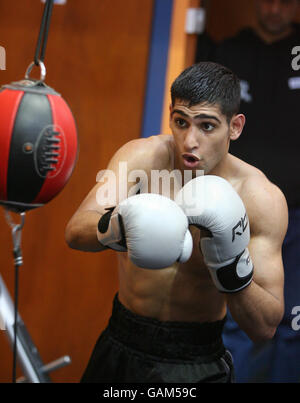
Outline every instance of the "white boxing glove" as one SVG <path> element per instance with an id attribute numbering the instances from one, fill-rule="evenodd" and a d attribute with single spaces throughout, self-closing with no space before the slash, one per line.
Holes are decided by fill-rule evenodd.
<path id="1" fill-rule="evenodd" d="M 230 184 L 224 179 L 217 176 L 207 175 L 198 177 L 188 182 L 180 191 L 177 195 L 175 200 L 182 208 L 189 220 L 189 224 L 207 230 L 209 235 L 201 238 L 201 250 L 203 254 L 204 260 L 210 272 L 215 285 L 221 291 L 227 293 L 231 293 L 239 291 L 246 287 L 251 283 L 253 275 L 253 266 L 247 246 L 250 240 L 250 228 L 248 218 L 245 207 L 240 197 Z"/>
<path id="2" fill-rule="evenodd" d="M 152 269 L 158 269 L 168 267 L 175 262 L 185 262 L 190 258 L 192 251 L 193 244 L 191 235 L 188 228 L 188 219 L 181 209 L 175 202 L 168 198 L 157 194 L 139 194 L 128 198 L 121 202 L 117 207 L 109 209 L 109 211 L 100 218 L 98 225 L 97 236 L 100 243 L 112 249 L 119 251 L 128 251 L 129 258 L 137 267 Z"/>

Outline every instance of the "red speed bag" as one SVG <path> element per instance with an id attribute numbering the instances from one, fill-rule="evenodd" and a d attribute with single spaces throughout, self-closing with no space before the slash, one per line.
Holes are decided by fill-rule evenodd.
<path id="1" fill-rule="evenodd" d="M 66 102 L 58 93 L 41 81 L 31 80 L 23 80 L 2 86 L 0 90 L 0 203 L 13 211 L 19 212 L 39 207 L 50 201 L 63 189 L 70 177 L 76 163 L 78 144 L 76 125 L 72 114 Z"/>

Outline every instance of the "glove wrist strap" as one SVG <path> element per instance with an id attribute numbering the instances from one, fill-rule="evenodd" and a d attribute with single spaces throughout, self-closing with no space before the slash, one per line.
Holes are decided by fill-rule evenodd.
<path id="1" fill-rule="evenodd" d="M 122 218 L 117 212 L 114 212 L 114 208 L 110 208 L 108 212 L 103 215 L 100 219 L 98 223 L 97 233 L 97 237 L 100 243 L 105 246 L 114 250 L 122 252 L 128 251 L 127 250 L 125 235 Z"/>
<path id="2" fill-rule="evenodd" d="M 212 265 L 208 265 L 208 268 L 211 274 L 213 280 L 215 284 L 219 291 L 226 293 L 233 293 L 238 292 L 247 287 L 251 283 L 253 276 L 253 264 L 247 247 L 243 252 L 236 257 L 233 262 L 227 265 L 215 269 Z"/>

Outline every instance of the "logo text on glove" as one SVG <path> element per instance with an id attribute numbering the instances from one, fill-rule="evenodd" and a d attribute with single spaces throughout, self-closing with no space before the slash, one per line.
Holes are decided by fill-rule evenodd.
<path id="1" fill-rule="evenodd" d="M 248 218 L 246 213 L 245 216 L 241 218 L 237 224 L 233 227 L 232 232 L 232 242 L 234 242 L 236 235 L 241 236 L 245 231 L 248 225 Z"/>

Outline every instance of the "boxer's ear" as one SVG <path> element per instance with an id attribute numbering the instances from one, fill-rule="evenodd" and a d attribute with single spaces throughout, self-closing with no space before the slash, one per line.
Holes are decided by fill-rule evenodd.
<path id="1" fill-rule="evenodd" d="M 246 119 L 244 114 L 237 114 L 233 116 L 231 120 L 229 129 L 230 131 L 230 140 L 234 140 L 238 139 L 241 134 L 245 124 Z"/>

